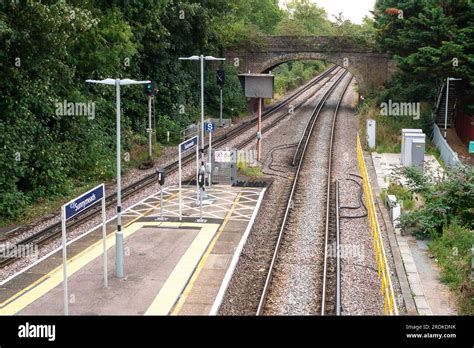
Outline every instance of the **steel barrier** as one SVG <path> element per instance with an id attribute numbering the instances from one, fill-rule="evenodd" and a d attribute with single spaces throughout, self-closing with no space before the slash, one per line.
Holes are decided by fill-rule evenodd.
<path id="1" fill-rule="evenodd" d="M 381 293 L 384 298 L 384 313 L 391 315 L 398 315 L 398 309 L 395 300 L 394 293 L 390 276 L 390 272 L 383 243 L 374 202 L 372 190 L 364 158 L 362 147 L 360 141 L 359 135 L 357 133 L 357 155 L 363 183 L 364 196 L 367 207 L 371 233 L 373 240 L 373 244 L 379 277 L 381 281 Z"/>

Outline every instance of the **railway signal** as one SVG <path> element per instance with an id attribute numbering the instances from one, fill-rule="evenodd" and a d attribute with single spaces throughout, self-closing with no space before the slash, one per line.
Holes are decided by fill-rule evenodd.
<path id="1" fill-rule="evenodd" d="M 151 82 L 144 85 L 144 92 L 147 96 L 148 100 L 148 127 L 146 130 L 148 134 L 149 145 L 148 158 L 150 162 L 153 160 L 152 149 L 152 136 L 153 132 L 152 125 L 152 99 L 156 94 L 157 96 L 158 90 L 157 85 L 155 81 L 151 81 Z"/>

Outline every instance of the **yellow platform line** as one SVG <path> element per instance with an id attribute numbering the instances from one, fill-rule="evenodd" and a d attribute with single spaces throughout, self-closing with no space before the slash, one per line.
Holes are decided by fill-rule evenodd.
<path id="1" fill-rule="evenodd" d="M 35 281 L 0 304 L 0 315 L 13 315 L 15 314 L 51 290 L 56 286 L 63 281 L 62 264 Z M 103 254 L 102 238 L 79 253 L 68 259 L 68 278 L 73 274 L 95 258 Z M 130 229 L 130 225 L 134 223 L 139 219 L 147 214 L 155 208 L 150 208 L 147 212 L 140 216 L 133 219 L 124 226 L 124 238 L 134 233 L 137 228 Z M 106 237 L 107 243 L 107 250 L 115 245 L 115 233 L 113 232 Z M 172 199 L 177 193 L 170 196 L 167 200 Z"/>
<path id="2" fill-rule="evenodd" d="M 178 302 L 172 310 L 171 315 L 178 315 L 191 291 L 205 264 L 216 243 L 226 226 L 242 194 L 239 192 L 233 204 L 228 212 L 225 217 L 223 222 L 220 227 L 217 233 L 214 237 L 212 241 L 209 245 L 204 255 L 203 256 L 185 289 Z"/>
<path id="3" fill-rule="evenodd" d="M 162 227 L 179 225 L 185 227 L 202 226 L 200 231 L 179 261 L 176 265 L 168 278 L 147 310 L 145 315 L 168 315 L 188 282 L 207 247 L 218 230 L 219 224 L 183 223 L 172 223 L 162 222 Z"/>

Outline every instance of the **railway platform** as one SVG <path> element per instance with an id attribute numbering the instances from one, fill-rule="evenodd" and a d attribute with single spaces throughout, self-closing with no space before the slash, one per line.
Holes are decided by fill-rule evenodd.
<path id="1" fill-rule="evenodd" d="M 203 206 L 203 222 L 197 222 L 200 213 L 195 186 L 184 186 L 182 193 L 182 219 L 179 219 L 178 187 L 167 187 L 163 193 L 163 212 L 164 220 L 160 220 L 160 196 L 159 192 L 128 208 L 123 212 L 125 267 L 125 275 L 122 279 L 115 276 L 115 217 L 107 221 L 108 288 L 104 288 L 103 277 L 103 246 L 101 236 L 101 226 L 97 226 L 81 236 L 68 242 L 68 298 L 70 315 L 207 315 L 216 313 L 259 208 L 266 188 L 234 187 L 216 185 L 207 189 L 209 198 Z M 64 313 L 63 288 L 62 250 L 58 248 L 0 284 L 0 315 L 60 315 Z"/>

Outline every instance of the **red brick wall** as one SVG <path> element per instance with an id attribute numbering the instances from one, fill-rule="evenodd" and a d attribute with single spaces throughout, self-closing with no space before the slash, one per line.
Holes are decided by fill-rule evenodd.
<path id="1" fill-rule="evenodd" d="M 466 115 L 461 112 L 459 112 L 456 119 L 456 132 L 459 137 L 463 143 L 467 146 L 469 145 L 469 141 L 474 141 L 474 115 Z"/>

